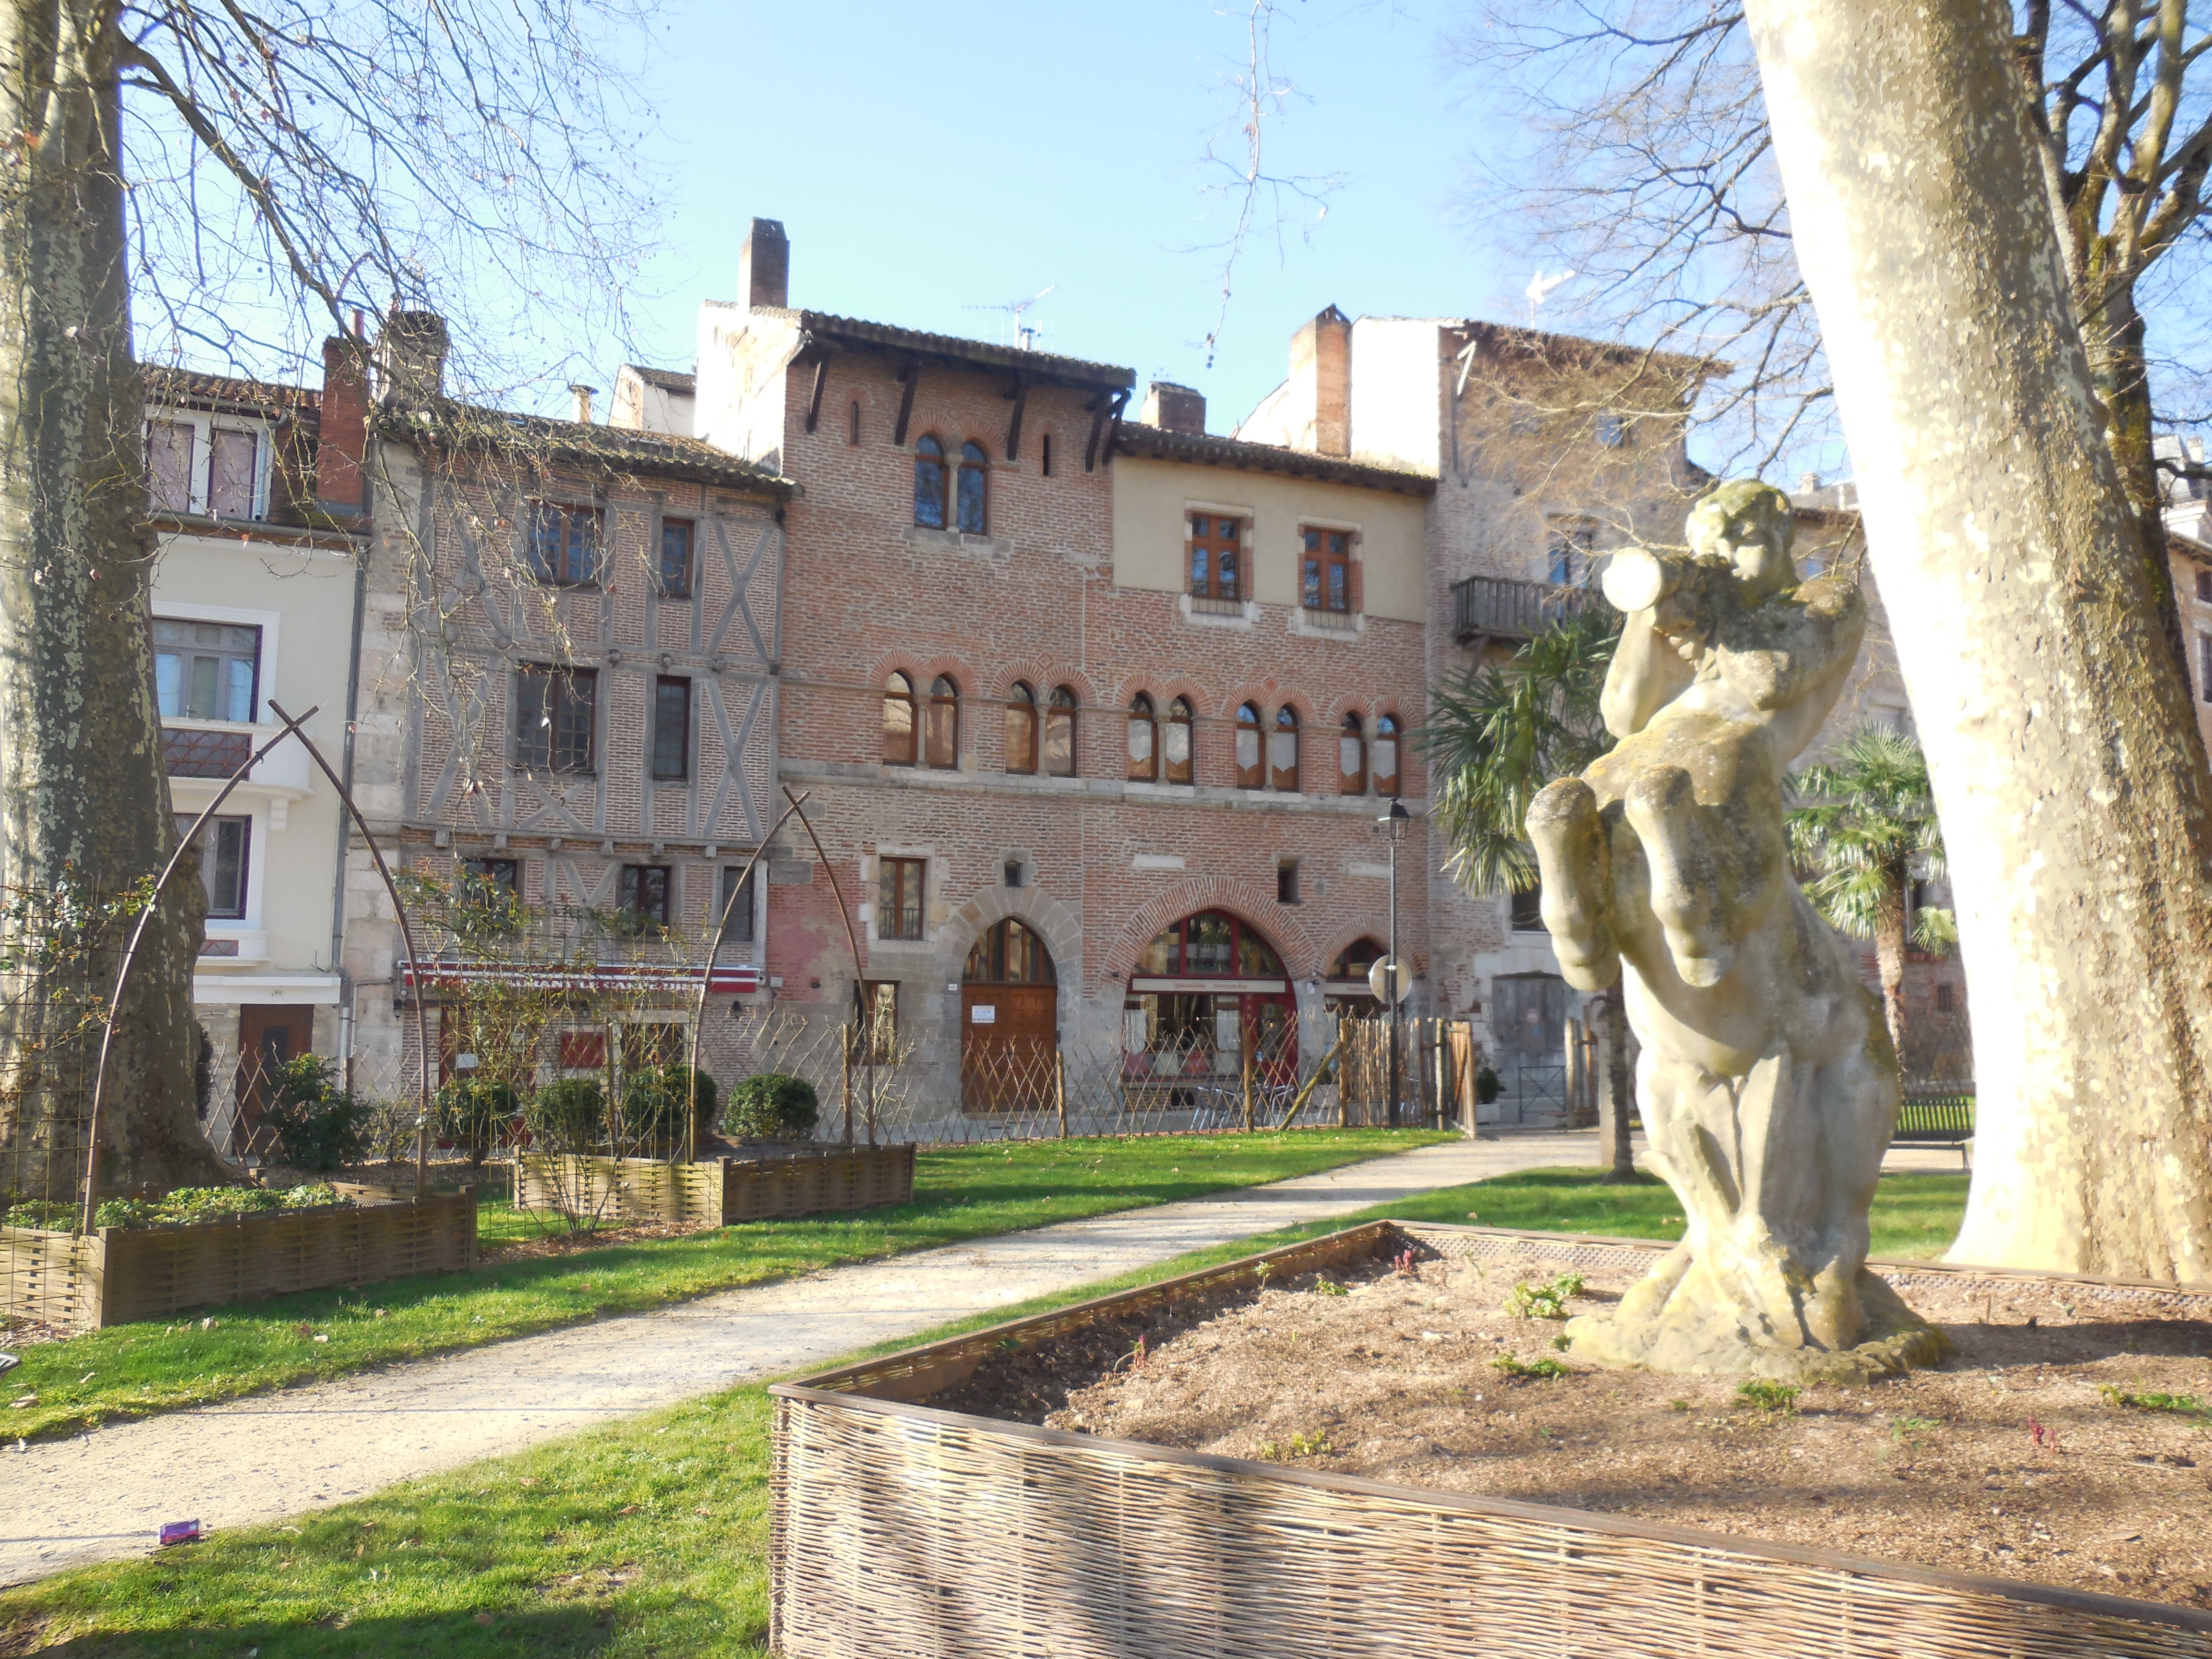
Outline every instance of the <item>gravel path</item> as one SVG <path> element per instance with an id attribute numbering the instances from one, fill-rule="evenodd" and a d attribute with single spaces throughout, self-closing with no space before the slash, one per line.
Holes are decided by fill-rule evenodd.
<path id="1" fill-rule="evenodd" d="M 1587 1165 L 1595 1160 L 1595 1133 L 1584 1131 L 1446 1144 L 1216 1197 L 1109 1214 L 823 1272 L 332 1381 L 115 1425 L 70 1440 L 0 1453 L 0 1587 L 27 1581 L 73 1565 L 145 1553 L 161 1522 L 197 1517 L 211 1528 L 236 1528 L 366 1495 L 392 1483 L 531 1446 L 611 1418 L 658 1410 L 693 1396 L 808 1369 L 864 1346 L 1266 1231 L 1529 1167 Z"/>
<path id="2" fill-rule="evenodd" d="M 1589 1166 L 1596 1158 L 1595 1131 L 1453 1142 L 1216 1197 L 1109 1214 L 818 1273 L 321 1383 L 115 1425 L 72 1439 L 0 1452 L 0 1588 L 82 1564 L 146 1553 L 161 1522 L 197 1517 L 211 1528 L 238 1528 L 366 1495 L 397 1481 L 526 1448 L 612 1418 L 658 1410 L 697 1395 L 811 1369 L 857 1349 L 1270 1230 L 1528 1168 Z M 1894 1152 L 1887 1168 L 1957 1169 L 1957 1154 L 1917 1148 Z"/>

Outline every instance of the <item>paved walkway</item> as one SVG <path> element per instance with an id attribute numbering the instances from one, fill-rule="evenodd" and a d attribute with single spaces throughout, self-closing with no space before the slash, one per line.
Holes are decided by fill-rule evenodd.
<path id="1" fill-rule="evenodd" d="M 655 1411 L 691 1397 L 811 1368 L 869 1345 L 1171 1259 L 1190 1250 L 1522 1169 L 1593 1164 L 1596 1135 L 1589 1130 L 1449 1143 L 1217 1197 L 1109 1214 L 819 1273 L 334 1381 L 115 1425 L 70 1440 L 0 1453 L 0 1587 L 72 1566 L 145 1552 L 161 1522 L 197 1517 L 211 1528 L 236 1528 L 366 1495 L 393 1482 L 526 1448 L 617 1417 Z"/>

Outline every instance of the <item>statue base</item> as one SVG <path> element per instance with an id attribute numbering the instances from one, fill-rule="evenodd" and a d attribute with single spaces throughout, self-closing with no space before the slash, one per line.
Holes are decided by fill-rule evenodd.
<path id="1" fill-rule="evenodd" d="M 1863 1267 L 1856 1268 L 1848 1296 L 1798 1278 L 1797 1317 L 1777 1319 L 1756 1304 L 1764 1299 L 1729 1294 L 1721 1274 L 1707 1272 L 1679 1245 L 1609 1313 L 1581 1316 L 1565 1327 L 1572 1358 L 1598 1365 L 1677 1374 L 1760 1377 L 1802 1384 L 1856 1386 L 1937 1364 L 1952 1350 L 1948 1337 L 1911 1310 L 1887 1283 Z M 1854 1333 L 1848 1343 L 1826 1344 L 1806 1332 L 1808 1322 Z"/>

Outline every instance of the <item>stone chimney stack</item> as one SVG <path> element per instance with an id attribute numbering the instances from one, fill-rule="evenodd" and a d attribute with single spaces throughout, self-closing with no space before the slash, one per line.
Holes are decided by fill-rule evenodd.
<path id="1" fill-rule="evenodd" d="M 1326 455 L 1343 456 L 1350 453 L 1349 386 L 1351 369 L 1351 322 L 1333 304 L 1293 334 L 1290 350 L 1289 377 L 1296 421 L 1293 447 Z"/>
<path id="2" fill-rule="evenodd" d="M 572 383 L 568 387 L 574 399 L 574 419 L 577 423 L 591 425 L 593 416 L 593 402 L 598 388 L 581 383 Z"/>
<path id="3" fill-rule="evenodd" d="M 319 507 L 336 514 L 356 515 L 365 510 L 364 471 L 368 401 L 368 346 L 360 338 L 348 336 L 325 339 L 323 349 L 324 369 L 315 465 L 315 498 Z"/>
<path id="4" fill-rule="evenodd" d="M 376 352 L 380 395 L 383 400 L 418 407 L 443 396 L 443 371 L 451 341 L 447 325 L 436 313 L 394 309 L 387 314 Z"/>
<path id="5" fill-rule="evenodd" d="M 769 307 L 785 309 L 788 305 L 789 242 L 781 222 L 755 217 L 741 251 L 738 289 L 744 303 L 750 307 Z"/>
<path id="6" fill-rule="evenodd" d="M 1139 416 L 1140 422 L 1178 433 L 1203 435 L 1206 430 L 1206 398 L 1194 389 L 1172 383 L 1152 381 Z"/>

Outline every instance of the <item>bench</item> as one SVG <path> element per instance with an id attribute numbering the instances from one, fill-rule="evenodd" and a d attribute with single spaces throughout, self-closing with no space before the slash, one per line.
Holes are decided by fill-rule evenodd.
<path id="1" fill-rule="evenodd" d="M 1970 1087 L 1907 1091 L 1892 1145 L 1945 1146 L 1960 1150 L 1963 1164 L 1968 1163 L 1968 1149 L 1974 1134 L 1975 1097 Z"/>

